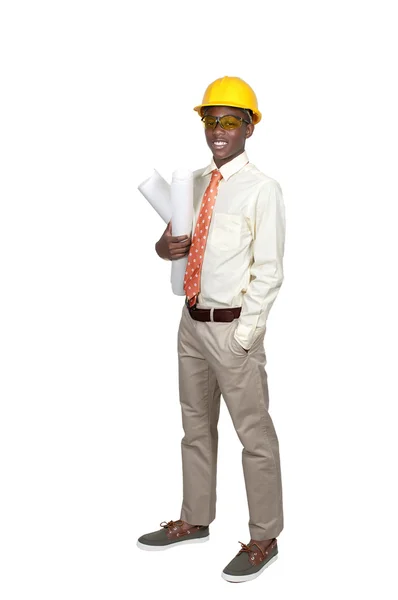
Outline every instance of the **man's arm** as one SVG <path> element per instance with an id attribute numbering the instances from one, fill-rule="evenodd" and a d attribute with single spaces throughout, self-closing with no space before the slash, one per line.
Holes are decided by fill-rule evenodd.
<path id="1" fill-rule="evenodd" d="M 191 243 L 191 239 L 189 235 L 176 236 L 172 236 L 171 221 L 170 221 L 160 239 L 155 243 L 155 249 L 158 256 L 165 260 L 175 260 L 183 257 L 188 253 Z"/>
<path id="2" fill-rule="evenodd" d="M 267 317 L 284 279 L 283 264 L 286 225 L 285 220 L 285 210 L 281 186 L 273 179 L 265 183 L 259 193 L 255 207 L 255 217 L 253 225 L 253 255 L 254 261 L 250 269 L 251 279 L 243 299 L 241 315 L 235 333 L 235 338 L 242 347 L 248 350 L 257 336 L 265 327 Z"/>

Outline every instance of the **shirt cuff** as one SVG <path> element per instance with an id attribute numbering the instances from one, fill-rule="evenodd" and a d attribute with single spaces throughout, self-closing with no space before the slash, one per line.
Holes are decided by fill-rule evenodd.
<path id="1" fill-rule="evenodd" d="M 261 335 L 265 328 L 252 328 L 242 325 L 244 324 L 239 323 L 234 332 L 234 338 L 244 349 L 248 351 L 251 347 L 257 338 Z"/>
<path id="2" fill-rule="evenodd" d="M 254 330 L 243 325 L 240 322 L 234 332 L 234 338 L 244 349 L 248 351 L 252 345 Z"/>

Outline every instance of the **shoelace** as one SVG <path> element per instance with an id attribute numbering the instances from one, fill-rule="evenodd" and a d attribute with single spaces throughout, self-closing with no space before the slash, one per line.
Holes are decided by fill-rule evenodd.
<path id="1" fill-rule="evenodd" d="M 265 553 L 260 546 L 259 546 L 255 543 L 253 543 L 249 545 L 247 545 L 241 542 L 238 542 L 241 544 L 241 548 L 238 554 L 245 552 L 250 553 L 255 551 L 251 548 L 254 546 L 256 546 L 259 550 L 264 558 L 265 554 Z"/>
<path id="2" fill-rule="evenodd" d="M 166 528 L 171 529 L 174 527 L 180 526 L 184 523 L 183 522 L 182 520 L 178 520 L 176 521 L 172 521 L 166 522 L 164 521 L 160 523 L 160 526 Z"/>

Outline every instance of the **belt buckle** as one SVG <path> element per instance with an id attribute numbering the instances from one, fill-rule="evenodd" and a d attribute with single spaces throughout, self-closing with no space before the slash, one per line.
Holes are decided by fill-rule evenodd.
<path id="1" fill-rule="evenodd" d="M 185 303 L 189 311 L 194 310 L 196 310 L 197 299 L 196 297 L 195 304 L 193 306 L 189 306 L 189 301 L 187 295 L 185 298 Z"/>

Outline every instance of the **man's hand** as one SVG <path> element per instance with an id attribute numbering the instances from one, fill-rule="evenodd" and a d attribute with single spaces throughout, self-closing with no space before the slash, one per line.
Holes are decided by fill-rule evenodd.
<path id="1" fill-rule="evenodd" d="M 171 221 L 170 221 L 162 236 L 155 245 L 156 253 L 162 258 L 166 260 L 175 260 L 184 257 L 189 251 L 191 243 L 191 237 L 187 235 L 177 236 L 172 236 Z"/>

